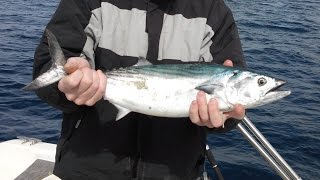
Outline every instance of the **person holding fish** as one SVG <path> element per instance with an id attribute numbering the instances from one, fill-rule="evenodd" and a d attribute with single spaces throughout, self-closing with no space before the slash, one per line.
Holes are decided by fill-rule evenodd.
<path id="1" fill-rule="evenodd" d="M 79 0 L 62 0 L 47 27 L 56 38 L 63 53 L 59 55 L 59 49 L 53 49 L 57 44 L 44 35 L 35 53 L 33 77 L 35 78 L 49 69 L 52 64 L 53 55 L 57 55 L 56 59 L 63 58 L 68 59 L 63 68 L 63 77 L 51 85 L 36 90 L 37 95 L 46 102 L 62 111 L 63 117 L 61 135 L 58 141 L 54 174 L 62 179 L 196 179 L 201 177 L 205 156 L 205 150 L 207 133 L 214 132 L 225 132 L 231 130 L 244 117 L 245 107 L 237 103 L 227 112 L 220 112 L 218 101 L 214 98 L 209 100 L 206 92 L 199 90 L 189 102 L 188 113 L 186 117 L 163 117 L 128 111 L 105 97 L 111 92 L 112 78 L 102 72 L 139 65 L 139 58 L 144 57 L 150 64 L 182 64 L 195 62 L 202 63 L 215 63 L 230 66 L 245 67 L 241 45 L 236 25 L 230 10 L 222 0 L 122 0 L 116 1 L 104 0 L 100 1 L 94 0 L 89 1 Z M 135 82 L 137 89 L 146 90 L 145 84 Z M 170 89 L 169 83 L 164 89 Z"/>

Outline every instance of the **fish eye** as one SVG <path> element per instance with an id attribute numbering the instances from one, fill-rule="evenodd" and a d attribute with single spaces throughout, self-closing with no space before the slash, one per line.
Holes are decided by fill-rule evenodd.
<path id="1" fill-rule="evenodd" d="M 265 85 L 267 82 L 268 81 L 264 78 L 259 78 L 258 81 L 258 85 L 261 86 Z"/>

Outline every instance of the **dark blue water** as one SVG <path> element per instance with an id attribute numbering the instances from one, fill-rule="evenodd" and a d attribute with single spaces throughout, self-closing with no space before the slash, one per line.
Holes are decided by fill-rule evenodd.
<path id="1" fill-rule="evenodd" d="M 319 130 L 320 124 L 320 4 L 318 0 L 301 1 L 277 0 L 262 1 L 252 0 L 232 1 L 225 1 L 233 11 L 238 27 L 249 69 L 289 81 L 286 87 L 292 90 L 292 95 L 280 101 L 248 112 L 249 116 L 258 128 L 291 166 L 304 179 L 320 179 L 320 135 Z M 0 141 L 11 139 L 19 135 L 34 137 L 55 143 L 59 136 L 61 117 L 59 112 L 41 102 L 33 93 L 20 91 L 20 88 L 31 80 L 32 65 L 34 50 L 47 23 L 59 1 L 28 0 L 17 0 L 15 1 L 1 1 L 0 14 Z M 276 174 L 236 129 L 229 133 L 209 136 L 209 141 L 218 162 L 226 179 L 281 179 Z"/>

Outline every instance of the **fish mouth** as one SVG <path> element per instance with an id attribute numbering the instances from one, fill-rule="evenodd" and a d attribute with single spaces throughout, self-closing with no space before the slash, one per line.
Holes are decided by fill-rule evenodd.
<path id="1" fill-rule="evenodd" d="M 266 92 L 266 96 L 268 93 L 277 92 L 277 90 L 281 88 L 281 87 L 285 85 L 286 82 L 282 80 L 278 80 L 276 83 L 276 86 L 271 89 L 270 90 Z"/>
<path id="2" fill-rule="evenodd" d="M 291 94 L 291 91 L 287 90 L 279 90 L 286 82 L 282 80 L 278 80 L 276 83 L 276 86 L 272 88 L 268 91 L 267 91 L 265 95 L 261 100 L 263 103 L 264 104 L 272 103 L 273 102 L 281 99 Z"/>

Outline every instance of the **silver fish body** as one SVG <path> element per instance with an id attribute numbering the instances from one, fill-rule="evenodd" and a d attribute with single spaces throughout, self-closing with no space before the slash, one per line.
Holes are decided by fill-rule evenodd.
<path id="1" fill-rule="evenodd" d="M 119 118 L 131 111 L 138 112 L 149 115 L 167 117 L 187 117 L 192 100 L 195 100 L 197 92 L 201 90 L 206 92 L 207 99 L 216 98 L 219 103 L 219 107 L 221 111 L 230 111 L 234 104 L 241 104 L 248 108 L 252 108 L 276 101 L 290 94 L 290 91 L 272 91 L 276 88 L 279 87 L 286 82 L 274 79 L 266 76 L 253 73 L 248 71 L 244 71 L 234 68 L 211 64 L 163 64 L 161 65 L 156 65 L 136 66 L 107 72 L 108 81 L 105 95 L 105 99 L 116 105 L 120 111 Z"/>
<path id="2" fill-rule="evenodd" d="M 106 90 L 104 98 L 116 106 L 119 110 L 117 120 L 120 119 L 131 111 L 154 116 L 169 117 L 187 117 L 189 113 L 189 107 L 193 99 L 194 101 L 199 90 L 206 92 L 207 100 L 211 98 L 216 98 L 219 103 L 219 109 L 222 111 L 230 111 L 235 104 L 241 104 L 248 108 L 252 108 L 276 101 L 290 94 L 290 91 L 275 91 L 286 82 L 266 76 L 235 68 L 212 64 L 200 64 L 170 64 L 134 66 L 126 68 L 122 68 L 106 72 L 107 82 Z M 66 75 L 62 67 L 66 61 L 63 55 L 61 48 L 53 34 L 47 29 L 47 34 L 50 53 L 52 58 L 53 64 L 49 71 L 41 75 L 23 89 L 32 90 L 41 88 L 58 81 Z M 140 60 L 139 64 L 146 64 L 146 60 Z"/>

